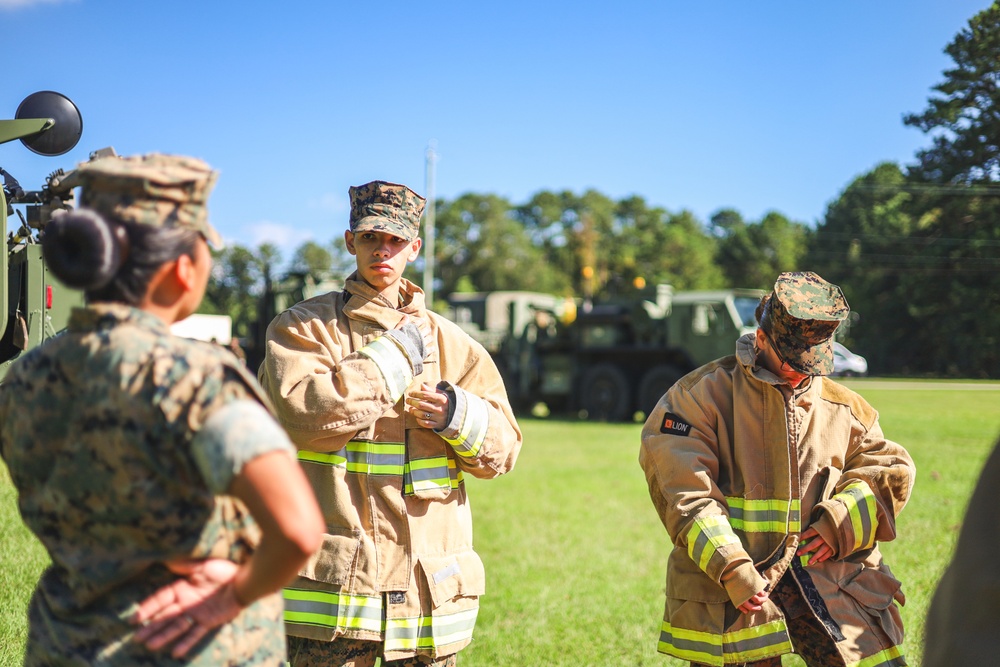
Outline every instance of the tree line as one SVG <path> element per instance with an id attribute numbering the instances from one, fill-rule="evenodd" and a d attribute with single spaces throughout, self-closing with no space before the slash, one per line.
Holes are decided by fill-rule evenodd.
<path id="1" fill-rule="evenodd" d="M 881 163 L 848 184 L 814 227 L 772 211 L 752 221 L 731 208 L 718 211 L 706 221 L 685 210 L 669 211 L 635 195 L 615 200 L 593 189 L 582 193 L 540 191 L 525 202 L 514 202 L 492 193 L 472 193 L 436 201 L 435 308 L 440 311 L 451 292 L 528 290 L 596 300 L 634 296 L 646 285 L 669 283 L 677 290 L 747 287 L 769 289 L 780 271 L 812 270 L 842 287 L 854 313 L 845 343 L 868 358 L 873 373 L 1000 378 L 1000 352 L 996 343 L 1000 324 L 1000 89 L 1000 2 L 972 17 L 945 50 L 953 62 L 922 112 L 906 115 L 902 122 L 926 132 L 932 144 L 916 154 L 913 164 Z M 265 244 L 254 250 L 234 245 L 219 254 L 203 310 L 233 315 L 236 336 L 251 337 L 262 317 L 270 314 L 263 298 L 279 279 L 306 278 L 315 281 L 343 277 L 354 267 L 339 235 L 328 244 L 309 242 L 299 247 L 280 276 L 275 274 L 282 261 L 275 247 Z M 417 260 L 408 277 L 420 284 L 423 260 Z"/>

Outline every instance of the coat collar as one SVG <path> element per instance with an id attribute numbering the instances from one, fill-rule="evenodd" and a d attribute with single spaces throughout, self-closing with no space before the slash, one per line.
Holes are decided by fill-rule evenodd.
<path id="1" fill-rule="evenodd" d="M 404 314 L 422 316 L 425 309 L 424 293 L 418 286 L 405 279 L 401 279 L 399 296 L 400 304 L 390 304 L 383 295 L 359 278 L 355 271 L 345 281 L 344 291 L 347 296 L 347 302 L 345 306 L 345 313 L 352 318 L 367 320 L 377 323 L 386 330 L 395 328 Z"/>
<path id="2" fill-rule="evenodd" d="M 748 333 L 738 338 L 736 346 L 736 358 L 743 371 L 748 375 L 761 382 L 773 385 L 784 393 L 788 393 L 796 396 L 821 385 L 822 377 L 807 377 L 794 391 L 787 382 L 770 371 L 757 363 L 757 351 L 754 333 Z"/>

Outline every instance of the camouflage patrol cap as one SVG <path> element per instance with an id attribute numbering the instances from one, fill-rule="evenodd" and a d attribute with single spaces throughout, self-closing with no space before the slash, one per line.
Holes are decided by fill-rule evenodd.
<path id="1" fill-rule="evenodd" d="M 181 226 L 200 232 L 214 248 L 222 247 L 221 237 L 208 221 L 207 200 L 219 174 L 198 158 L 153 153 L 146 155 L 130 157 L 102 157 L 79 165 L 76 171 L 81 183 L 80 205 L 115 220 L 159 226 Z"/>
<path id="2" fill-rule="evenodd" d="M 839 287 L 826 281 L 813 272 L 781 273 L 778 278 L 761 314 L 761 326 L 769 336 L 779 355 L 796 371 L 810 375 L 829 375 L 833 369 L 833 357 L 832 338 L 837 327 L 850 313 L 849 307 Z"/>
<path id="3" fill-rule="evenodd" d="M 351 232 L 370 231 L 381 231 L 409 240 L 415 239 L 419 232 L 420 219 L 424 209 L 425 199 L 403 185 L 380 181 L 374 181 L 364 185 L 350 187 L 349 192 L 351 202 L 350 227 Z"/>

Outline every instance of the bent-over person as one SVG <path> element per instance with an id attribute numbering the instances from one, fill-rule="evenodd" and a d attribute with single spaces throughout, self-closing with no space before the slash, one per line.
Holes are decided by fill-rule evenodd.
<path id="1" fill-rule="evenodd" d="M 906 664 L 902 651 L 903 629 L 898 606 L 905 602 L 901 586 L 883 560 L 877 543 L 895 539 L 897 516 L 909 498 L 916 472 L 906 449 L 884 437 L 876 410 L 857 394 L 826 377 L 833 371 L 832 335 L 850 311 L 840 289 L 812 273 L 782 273 L 757 308 L 758 329 L 737 339 L 735 354 L 710 363 L 688 374 L 667 391 L 643 426 L 640 456 L 652 501 L 674 545 L 667 564 L 666 605 L 658 651 L 700 665 L 751 665 L 779 667 L 782 653 L 799 653 L 809 667 L 843 666 L 894 667 Z"/>

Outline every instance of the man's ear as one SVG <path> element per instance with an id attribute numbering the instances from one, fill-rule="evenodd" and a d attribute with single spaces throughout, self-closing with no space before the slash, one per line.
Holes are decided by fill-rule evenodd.
<path id="1" fill-rule="evenodd" d="M 356 255 L 356 249 L 354 243 L 354 233 L 347 229 L 344 236 L 346 245 L 348 252 L 352 255 Z"/>
<path id="2" fill-rule="evenodd" d="M 407 258 L 407 262 L 411 262 L 415 261 L 419 254 L 420 249 L 422 246 L 422 241 L 420 238 L 416 238 L 411 242 L 409 250 L 409 254 Z"/>

